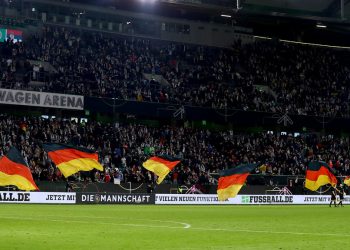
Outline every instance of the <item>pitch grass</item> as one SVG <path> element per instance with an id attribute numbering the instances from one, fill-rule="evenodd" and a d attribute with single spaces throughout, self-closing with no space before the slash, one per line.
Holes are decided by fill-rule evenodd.
<path id="1" fill-rule="evenodd" d="M 99 249 L 103 250 L 112 249 L 247 249 L 350 249 L 350 207 L 336 208 L 325 206 L 146 206 L 138 205 L 134 206 L 124 205 L 10 205 L 0 204 L 0 249 L 63 249 L 67 250 L 76 249 Z"/>

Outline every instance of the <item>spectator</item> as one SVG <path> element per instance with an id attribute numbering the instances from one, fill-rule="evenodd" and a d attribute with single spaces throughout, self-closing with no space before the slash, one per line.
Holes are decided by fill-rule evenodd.
<path id="1" fill-rule="evenodd" d="M 348 117 L 350 113 L 349 96 L 350 65 L 346 59 L 349 52 L 323 48 L 267 41 L 248 44 L 235 43 L 231 49 L 216 48 L 121 37 L 98 33 L 86 32 L 59 27 L 44 26 L 41 35 L 34 35 L 22 43 L 13 43 L 9 41 L 0 44 L 1 61 L 0 66 L 1 87 L 75 94 L 89 96 L 112 97 L 118 99 L 181 104 L 219 109 L 234 109 L 330 117 L 337 116 Z M 28 67 L 29 59 L 51 64 L 56 72 L 42 72 L 44 68 L 35 65 Z M 44 85 L 35 87 L 29 84 L 31 73 L 34 80 L 44 81 Z M 148 77 L 144 74 L 161 76 L 160 80 Z M 25 70 L 23 81 L 18 81 L 19 76 L 23 75 Z"/>

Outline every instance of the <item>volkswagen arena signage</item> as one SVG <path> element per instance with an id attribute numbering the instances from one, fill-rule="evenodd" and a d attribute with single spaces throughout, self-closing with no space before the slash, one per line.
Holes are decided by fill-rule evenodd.
<path id="1" fill-rule="evenodd" d="M 27 91 L 20 90 L 4 89 L 0 88 L 0 104 L 18 105 L 33 106 L 53 108 L 67 109 L 78 110 L 84 110 L 84 97 L 77 95 L 71 95 L 52 93 L 43 92 Z"/>

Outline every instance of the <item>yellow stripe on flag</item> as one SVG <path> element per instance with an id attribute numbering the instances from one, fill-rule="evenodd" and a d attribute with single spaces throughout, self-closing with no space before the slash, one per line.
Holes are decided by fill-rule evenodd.
<path id="1" fill-rule="evenodd" d="M 327 184 L 331 184 L 331 180 L 330 180 L 329 176 L 325 175 L 319 175 L 316 181 L 313 181 L 306 179 L 305 183 L 305 187 L 310 190 L 312 191 L 316 191 L 320 187 Z"/>
<path id="2" fill-rule="evenodd" d="M 95 168 L 98 170 L 103 171 L 103 166 L 98 162 L 94 159 L 88 158 L 78 158 L 70 161 L 64 162 L 63 162 L 57 166 L 65 177 L 67 177 L 76 173 L 80 171 L 90 171 L 94 169 Z"/>
<path id="3" fill-rule="evenodd" d="M 228 198 L 235 197 L 238 193 L 243 185 L 242 184 L 238 184 L 236 185 L 232 185 L 224 189 L 218 189 L 217 192 L 219 201 L 224 201 L 228 199 Z"/>
<path id="4" fill-rule="evenodd" d="M 158 184 L 160 184 L 164 179 L 170 171 L 170 170 L 166 165 L 161 163 L 157 161 L 154 161 L 150 159 L 143 163 L 143 167 L 144 167 L 148 170 L 153 172 L 158 176 L 157 183 Z"/>
<path id="5" fill-rule="evenodd" d="M 37 188 L 33 186 L 33 184 L 21 175 L 9 175 L 2 172 L 0 172 L 0 186 L 4 186 L 13 185 L 18 187 L 18 189 L 27 191 L 36 190 L 37 190 Z"/>

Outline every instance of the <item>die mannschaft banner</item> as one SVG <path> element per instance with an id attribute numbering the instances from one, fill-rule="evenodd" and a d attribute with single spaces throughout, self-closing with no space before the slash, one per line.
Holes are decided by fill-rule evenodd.
<path id="1" fill-rule="evenodd" d="M 77 203 L 80 204 L 135 204 L 155 204 L 155 195 L 153 194 L 128 194 L 108 193 L 77 193 Z"/>
<path id="2" fill-rule="evenodd" d="M 43 92 L 27 91 L 20 90 L 4 89 L 0 88 L 0 104 L 18 105 L 33 106 L 44 107 L 65 109 L 80 110 L 84 109 L 84 96 L 52 93 Z"/>

